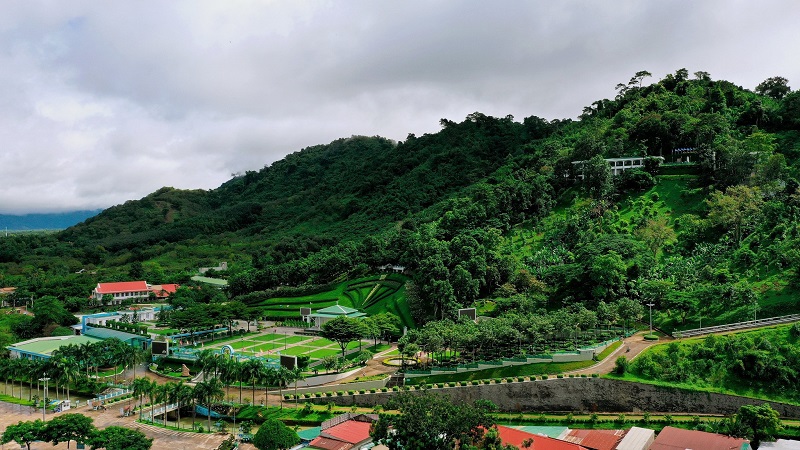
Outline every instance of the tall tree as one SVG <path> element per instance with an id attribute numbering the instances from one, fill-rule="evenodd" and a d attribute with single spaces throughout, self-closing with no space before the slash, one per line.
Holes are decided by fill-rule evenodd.
<path id="1" fill-rule="evenodd" d="M 47 422 L 45 429 L 46 440 L 52 442 L 53 445 L 63 442 L 67 442 L 67 448 L 70 448 L 71 441 L 83 442 L 88 440 L 97 431 L 91 418 L 79 413 L 70 413 L 57 416 Z"/>
<path id="2" fill-rule="evenodd" d="M 260 450 L 285 450 L 291 448 L 299 443 L 300 439 L 296 432 L 287 427 L 284 423 L 276 419 L 269 418 L 261 425 L 253 438 L 253 445 Z"/>
<path id="3" fill-rule="evenodd" d="M 373 426 L 371 434 L 374 440 L 385 445 L 391 450 L 445 450 L 477 443 L 482 434 L 481 430 L 490 428 L 495 423 L 483 405 L 455 404 L 447 397 L 432 394 L 414 395 L 403 393 L 394 397 L 386 407 L 399 410 L 399 415 L 381 415 L 379 419 Z"/>
<path id="4" fill-rule="evenodd" d="M 344 359 L 346 347 L 349 343 L 360 339 L 363 334 L 362 326 L 359 319 L 340 316 L 325 322 L 322 326 L 322 336 L 338 343 L 341 349 L 342 355 Z"/>

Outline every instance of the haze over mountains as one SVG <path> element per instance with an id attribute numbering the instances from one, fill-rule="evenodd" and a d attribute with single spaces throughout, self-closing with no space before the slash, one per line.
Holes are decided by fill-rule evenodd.
<path id="1" fill-rule="evenodd" d="M 42 230 L 61 230 L 77 224 L 100 213 L 102 209 L 96 210 L 88 210 L 60 213 L 38 214 L 12 215 L 4 215 L 0 214 L 0 231 L 4 232 Z"/>

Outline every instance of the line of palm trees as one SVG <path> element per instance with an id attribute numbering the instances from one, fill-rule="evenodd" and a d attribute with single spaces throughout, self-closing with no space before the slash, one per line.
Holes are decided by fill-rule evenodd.
<path id="1" fill-rule="evenodd" d="M 165 412 L 168 404 L 177 404 L 178 426 L 180 428 L 180 409 L 186 406 L 191 406 L 194 427 L 197 405 L 205 406 L 209 413 L 207 418 L 209 430 L 211 427 L 211 412 L 214 406 L 230 397 L 230 388 L 238 386 L 239 394 L 238 404 L 242 404 L 244 387 L 249 387 L 252 391 L 252 403 L 255 404 L 256 389 L 263 388 L 267 400 L 270 387 L 277 387 L 279 391 L 280 407 L 283 408 L 283 389 L 294 383 L 296 395 L 297 382 L 305 378 L 303 371 L 298 367 L 291 369 L 282 366 L 274 368 L 258 358 L 238 360 L 233 357 L 208 350 L 203 350 L 197 354 L 197 362 L 200 366 L 203 374 L 203 380 L 192 386 L 181 381 L 161 384 L 144 377 L 135 378 L 131 386 L 134 396 L 139 399 L 141 421 L 143 408 L 141 408 L 143 397 L 149 397 L 151 421 L 157 404 L 163 404 Z M 166 427 L 166 412 L 162 418 Z"/>
<path id="2" fill-rule="evenodd" d="M 133 366 L 135 375 L 135 367 L 146 359 L 148 353 L 141 349 L 129 346 L 117 338 L 78 345 L 73 344 L 61 347 L 52 353 L 50 359 L 7 358 L 0 363 L 0 376 L 4 381 L 4 394 L 8 395 L 9 382 L 20 381 L 18 398 L 22 398 L 23 381 L 27 381 L 29 385 L 28 400 L 33 399 L 33 384 L 36 383 L 37 395 L 41 387 L 40 379 L 48 378 L 48 386 L 55 389 L 55 396 L 60 397 L 62 389 L 66 393 L 67 399 L 71 401 L 71 387 L 78 386 L 88 394 L 95 394 L 97 389 L 102 389 L 106 383 L 91 384 L 98 379 L 99 368 L 114 367 L 114 380 L 116 384 L 118 368 L 122 366 Z M 14 396 L 15 383 L 11 383 L 11 396 Z"/>

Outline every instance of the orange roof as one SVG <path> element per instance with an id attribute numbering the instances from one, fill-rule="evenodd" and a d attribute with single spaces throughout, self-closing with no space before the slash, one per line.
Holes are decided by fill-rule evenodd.
<path id="1" fill-rule="evenodd" d="M 698 450 L 737 450 L 745 448 L 749 448 L 748 440 L 734 438 L 714 433 L 691 430 L 686 430 L 667 426 L 659 433 L 649 450 L 683 450 L 687 449 Z"/>
<path id="2" fill-rule="evenodd" d="M 308 448 L 313 448 L 325 450 L 348 450 L 352 448 L 353 444 L 341 441 L 334 439 L 327 438 L 320 436 L 311 441 Z"/>
<path id="3" fill-rule="evenodd" d="M 99 283 L 96 288 L 96 292 L 100 294 L 109 294 L 127 292 L 144 292 L 148 291 L 148 287 L 146 281 L 131 281 L 127 282 L 121 282 Z"/>
<path id="4" fill-rule="evenodd" d="M 588 448 L 596 450 L 614 450 L 625 434 L 625 430 L 579 430 L 571 430 L 564 440 L 575 443 Z"/>
<path id="5" fill-rule="evenodd" d="M 501 442 L 505 445 L 511 445 L 522 449 L 523 442 L 528 439 L 533 439 L 533 444 L 528 448 L 532 450 L 587 450 L 583 446 L 553 438 L 545 436 L 530 433 L 520 430 L 500 425 L 496 425 Z"/>
<path id="6" fill-rule="evenodd" d="M 322 431 L 321 436 L 326 436 L 334 438 L 338 440 L 355 444 L 366 440 L 370 438 L 369 432 L 371 427 L 371 423 L 352 420 L 348 420 L 332 427 L 326 429 Z"/>

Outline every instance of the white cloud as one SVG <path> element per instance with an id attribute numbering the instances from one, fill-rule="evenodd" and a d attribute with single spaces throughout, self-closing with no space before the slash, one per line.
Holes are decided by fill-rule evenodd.
<path id="1" fill-rule="evenodd" d="M 597 2 L 591 1 L 480 2 L 476 1 L 333 2 L 191 1 L 160 2 L 21 2 L 5 4 L 0 24 L 0 130 L 0 213 L 44 212 L 106 207 L 144 196 L 162 186 L 211 189 L 243 170 L 255 170 L 301 148 L 356 134 L 382 135 L 395 139 L 437 130 L 440 117 L 459 121 L 474 110 L 497 116 L 560 118 L 577 116 L 592 101 L 614 95 L 613 87 L 641 69 L 652 71 L 655 80 L 680 68 L 701 70 L 750 88 L 769 76 L 783 75 L 800 88 L 800 62 L 794 53 L 800 42 L 800 10 L 793 0 L 747 2 L 678 0 Z"/>

